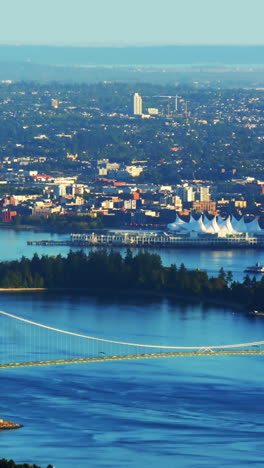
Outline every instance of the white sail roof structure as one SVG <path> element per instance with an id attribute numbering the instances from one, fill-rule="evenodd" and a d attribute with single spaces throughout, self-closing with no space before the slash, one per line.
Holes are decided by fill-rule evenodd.
<path id="1" fill-rule="evenodd" d="M 176 216 L 176 217 L 174 222 L 167 225 L 167 227 L 169 230 L 173 230 L 177 231 L 181 229 L 182 226 L 186 224 L 186 222 L 179 217 L 177 213 Z"/>
<path id="2" fill-rule="evenodd" d="M 214 234 L 219 232 L 219 227 L 217 223 L 217 219 L 215 215 L 211 220 L 206 216 L 204 216 L 204 218 L 203 222 L 206 229 L 206 232 L 209 233 Z"/>
<path id="3" fill-rule="evenodd" d="M 204 215 L 204 219 L 203 220 L 204 224 L 206 227 L 210 225 L 212 220 L 207 217 L 207 215 Z"/>
<path id="4" fill-rule="evenodd" d="M 253 233 L 262 232 L 264 231 L 260 228 L 259 223 L 257 218 L 255 218 L 251 221 L 247 223 L 246 224 L 245 219 L 243 215 L 240 219 L 241 220 L 238 220 L 235 218 L 232 219 L 232 223 L 236 231 L 242 233 Z"/>
<path id="5" fill-rule="evenodd" d="M 230 234 L 237 234 L 237 232 L 235 228 L 233 227 L 231 219 L 231 215 L 230 217 L 229 215 L 225 221 L 225 226 L 227 227 L 229 235 Z"/>
<path id="6" fill-rule="evenodd" d="M 237 232 L 233 227 L 231 222 L 231 218 L 229 215 L 226 220 L 221 223 L 219 227 L 219 231 L 218 233 L 219 237 L 224 237 L 229 234 L 237 234 Z"/>
<path id="7" fill-rule="evenodd" d="M 204 225 L 203 220 L 201 215 L 198 219 L 195 219 L 191 214 L 189 222 L 186 223 L 186 226 L 184 226 L 184 230 L 185 228 L 188 232 L 205 233 L 206 233 L 206 228 Z"/>
<path id="8" fill-rule="evenodd" d="M 262 230 L 259 225 L 258 219 L 256 218 L 253 219 L 253 220 L 248 223 L 245 223 L 246 232 L 250 233 L 254 233 L 261 232 Z"/>
<path id="9" fill-rule="evenodd" d="M 214 216 L 211 220 L 206 216 L 203 217 L 202 215 L 196 220 L 191 213 L 189 221 L 183 221 L 177 214 L 175 221 L 167 225 L 168 229 L 172 231 L 179 231 L 183 233 L 191 233 L 218 234 L 219 237 L 225 237 L 228 235 L 232 235 L 249 233 L 251 234 L 258 233 L 262 232 L 264 235 L 264 229 L 261 229 L 257 218 L 255 218 L 251 221 L 249 223 L 245 223 L 245 219 L 243 215 L 239 220 L 233 217 L 232 221 L 229 215 L 225 220 L 219 217 Z"/>
<path id="10" fill-rule="evenodd" d="M 234 217 L 232 219 L 232 224 L 235 230 L 240 233 L 245 233 L 246 231 L 246 227 L 244 217 L 243 215 L 239 220 Z"/>
<path id="11" fill-rule="evenodd" d="M 191 213 L 189 221 L 186 224 L 186 229 L 189 231 L 196 231 L 198 227 L 198 231 L 199 230 L 198 225 L 198 220 L 195 219 Z M 200 215 L 200 217 L 199 220 L 201 217 Z"/>
<path id="12" fill-rule="evenodd" d="M 217 223 L 219 227 L 225 223 L 225 220 L 219 216 L 217 219 Z"/>

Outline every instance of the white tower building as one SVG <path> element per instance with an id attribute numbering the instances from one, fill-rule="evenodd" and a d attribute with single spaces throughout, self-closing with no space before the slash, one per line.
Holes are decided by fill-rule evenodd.
<path id="1" fill-rule="evenodd" d="M 135 93 L 134 96 L 134 115 L 142 115 L 142 97 L 137 93 Z"/>
<path id="2" fill-rule="evenodd" d="M 208 186 L 201 186 L 199 192 L 199 197 L 200 201 L 210 201 L 211 197 L 209 191 L 210 191 L 210 187 Z"/>

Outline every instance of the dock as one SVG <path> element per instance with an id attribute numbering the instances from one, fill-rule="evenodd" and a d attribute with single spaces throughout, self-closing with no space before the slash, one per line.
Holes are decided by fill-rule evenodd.
<path id="1" fill-rule="evenodd" d="M 63 241 L 44 240 L 36 241 L 29 241 L 31 240 L 27 241 L 27 245 L 32 246 L 50 246 L 48 247 L 57 246 L 72 246 L 73 244 L 71 240 Z"/>
<path id="2" fill-rule="evenodd" d="M 61 241 L 54 240 L 26 241 L 29 246 L 45 246 L 52 247 L 63 246 L 80 248 L 94 246 L 115 248 L 113 247 L 140 248 L 202 248 L 225 249 L 225 248 L 240 249 L 251 248 L 260 249 L 264 249 L 264 236 L 246 236 L 236 235 L 224 237 L 220 237 L 213 235 L 200 235 L 196 236 L 188 235 L 173 235 L 166 232 L 162 232 L 156 231 L 152 232 L 148 231 L 110 231 L 106 233 L 99 233 L 71 234 L 70 239 Z"/>

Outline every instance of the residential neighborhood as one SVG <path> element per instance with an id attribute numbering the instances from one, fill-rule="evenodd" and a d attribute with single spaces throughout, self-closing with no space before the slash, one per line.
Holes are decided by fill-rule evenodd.
<path id="1" fill-rule="evenodd" d="M 138 91 L 129 84 L 109 82 L 91 85 L 71 85 L 1 82 L 0 87 L 0 107 L 3 118 L 0 134 L 0 175 L 1 217 L 3 223 L 45 225 L 51 224 L 71 229 L 74 221 L 76 229 L 140 226 L 155 228 L 162 228 L 174 220 L 176 212 L 183 216 L 202 213 L 223 216 L 258 216 L 262 222 L 264 206 L 264 139 L 263 135 L 264 115 L 264 94 L 262 89 L 214 89 L 196 84 L 191 88 L 140 84 Z"/>

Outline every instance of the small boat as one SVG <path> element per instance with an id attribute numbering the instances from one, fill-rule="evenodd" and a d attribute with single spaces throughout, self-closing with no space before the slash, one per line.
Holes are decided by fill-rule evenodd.
<path id="1" fill-rule="evenodd" d="M 246 267 L 244 271 L 244 272 L 257 274 L 262 273 L 264 273 L 264 266 L 259 263 L 254 264 L 256 265 Z"/>
<path id="2" fill-rule="evenodd" d="M 263 311 L 253 310 L 249 312 L 249 315 L 254 316 L 264 316 L 264 312 Z"/>

